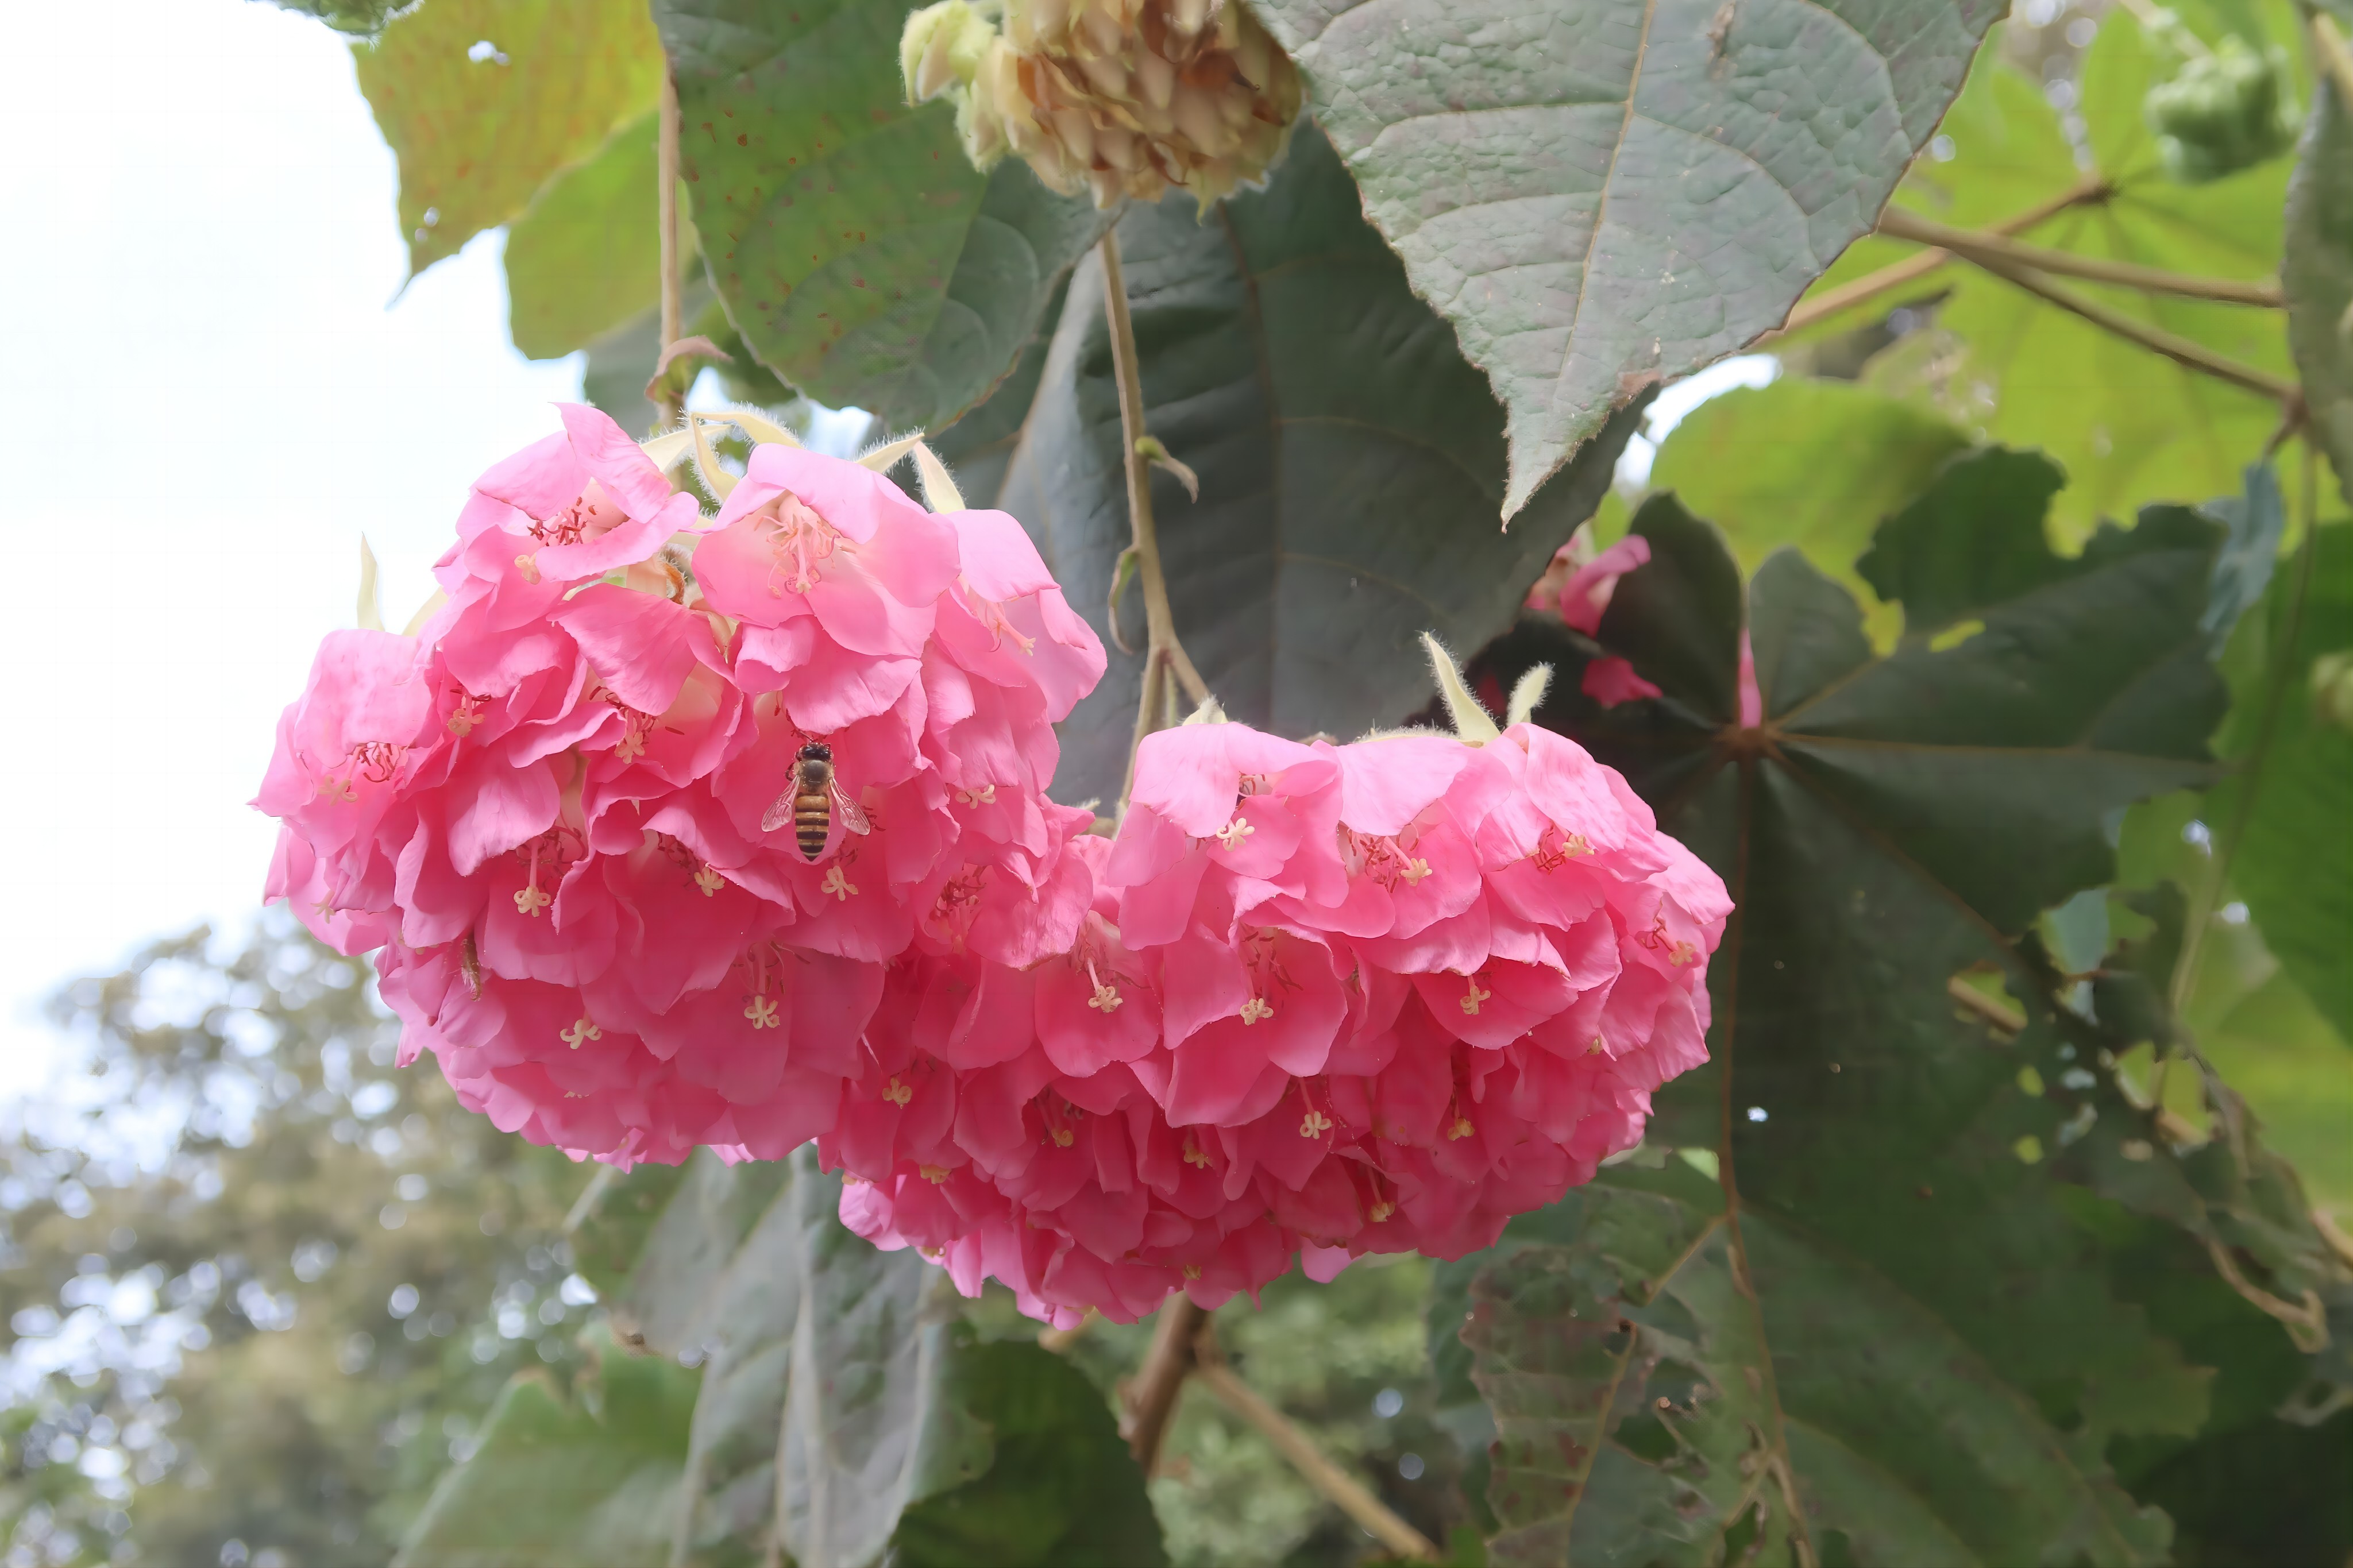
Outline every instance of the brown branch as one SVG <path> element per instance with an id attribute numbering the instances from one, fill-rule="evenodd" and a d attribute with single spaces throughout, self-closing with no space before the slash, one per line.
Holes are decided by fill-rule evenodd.
<path id="1" fill-rule="evenodd" d="M 2023 1031 L 2028 1021 L 2022 1012 L 1980 992 L 1956 976 L 1948 980 L 1947 990 L 1950 998 L 1974 1013 L 2000 1032 L 2014 1037 Z"/>
<path id="2" fill-rule="evenodd" d="M 1232 1413 L 1262 1435 L 1313 1488 L 1398 1556 L 1419 1561 L 1436 1561 L 1441 1555 L 1439 1547 L 1319 1449 L 1314 1440 L 1254 1391 L 1226 1363 L 1211 1339 L 1205 1333 L 1198 1342 L 1199 1358 L 1195 1375 Z"/>
<path id="3" fill-rule="evenodd" d="M 1186 1376 L 1196 1365 L 1195 1343 L 1209 1314 L 1181 1293 L 1172 1294 L 1157 1313 L 1154 1338 L 1138 1373 L 1126 1390 L 1122 1432 L 1128 1438 L 1132 1452 L 1147 1479 L 1154 1473 L 1163 1438 Z"/>
<path id="4" fill-rule="evenodd" d="M 1750 346 L 1761 347 L 1939 270 L 1953 258 L 1948 252 L 1934 248 L 1887 266 L 1796 306 L 1781 327 L 1762 336 Z M 1983 233 L 2007 237 L 2028 230 L 2075 205 L 2105 199 L 2113 192 L 2105 180 L 2088 178 L 2069 190 L 1988 227 Z"/>
<path id="5" fill-rule="evenodd" d="M 2298 393 L 2298 384 L 2216 353 L 2195 342 L 2140 321 L 2105 304 L 2067 290 L 2032 268 L 1979 253 L 1968 258 L 1974 265 L 2113 334 L 2181 364 L 2283 405 Z"/>
<path id="6" fill-rule="evenodd" d="M 1883 214 L 1878 231 L 1890 237 L 1928 245 L 1974 259 L 1986 257 L 2043 272 L 2122 286 L 2146 292 L 2278 310 L 2285 303 L 2277 280 L 2246 281 L 2190 276 L 2134 264 L 2078 256 L 2066 251 L 2019 242 L 2005 236 L 1964 230 L 1892 206 Z"/>

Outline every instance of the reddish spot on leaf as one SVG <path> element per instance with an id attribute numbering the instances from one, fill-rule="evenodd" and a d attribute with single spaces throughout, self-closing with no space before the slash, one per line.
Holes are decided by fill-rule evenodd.
<path id="1" fill-rule="evenodd" d="M 748 144 L 748 136 L 744 133 L 739 133 L 735 140 L 740 148 Z"/>

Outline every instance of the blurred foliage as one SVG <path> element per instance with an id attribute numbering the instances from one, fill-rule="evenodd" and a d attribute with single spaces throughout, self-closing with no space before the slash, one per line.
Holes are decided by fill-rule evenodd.
<path id="1" fill-rule="evenodd" d="M 120 973 L 68 986 L 53 1012 L 75 1055 L 53 1091 L 6 1111 L 0 1200 L 7 1240 L 0 1262 L 5 1415 L 0 1415 L 0 1561 L 9 1566 L 115 1562 L 295 1568 L 382 1563 L 440 1470 L 469 1451 L 480 1418 L 510 1374 L 524 1365 L 570 1366 L 589 1294 L 569 1274 L 559 1223 L 581 1177 L 562 1154 L 527 1146 L 459 1108 L 437 1073 L 395 1068 L 396 1028 L 375 999 L 364 966 L 325 952 L 280 911 L 240 944 L 201 931 L 151 946 Z"/>

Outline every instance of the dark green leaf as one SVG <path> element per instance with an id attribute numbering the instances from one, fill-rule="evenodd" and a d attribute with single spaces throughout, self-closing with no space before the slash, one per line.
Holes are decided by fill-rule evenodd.
<path id="1" fill-rule="evenodd" d="M 1539 1542 L 1528 1560 L 1712 1562 L 1750 1542 L 1804 1531 L 1824 1562 L 2137 1563 L 2161 1560 L 2168 1531 L 2120 1487 L 2103 1457 L 2112 1439 L 2189 1440 L 2209 1415 L 2208 1382 L 2118 1280 L 2099 1224 L 2130 1225 L 2125 1195 L 2061 1180 L 2060 1151 L 2137 1136 L 2152 1170 L 2174 1165 L 2095 1051 L 2049 1001 L 2066 984 L 2016 942 L 2040 912 L 2112 872 L 2105 820 L 2136 799 L 2211 775 L 2202 744 L 2223 702 L 2202 625 L 2223 529 L 2190 511 L 2159 508 L 2068 560 L 2042 540 L 2039 460 L 1998 452 L 1957 463 L 1881 533 L 1875 557 L 1916 630 L 1967 616 L 1982 626 L 1947 647 L 1914 639 L 1874 658 L 1855 602 L 1791 550 L 1769 557 L 1746 588 L 1746 618 L 1766 719 L 1757 731 L 1736 726 L 1725 595 L 1735 569 L 1708 529 L 1656 499 L 1635 520 L 1654 561 L 1620 582 L 1597 641 L 1667 690 L 1662 699 L 1599 710 L 1565 680 L 1542 715 L 1628 772 L 1674 831 L 1723 873 L 1739 906 L 1711 970 L 1713 1061 L 1662 1091 L 1651 1134 L 1720 1175 L 1738 1204 L 1686 1195 L 1661 1215 L 1662 1179 L 1622 1166 L 1599 1188 L 1506 1233 L 1557 1247 L 1543 1264 L 1485 1257 L 1451 1267 L 1458 1300 L 1526 1320 L 1512 1335 L 1464 1331 L 1471 1379 L 1506 1387 L 1533 1345 L 1568 1331 L 1529 1291 L 1564 1272 L 1634 1327 L 1614 1418 L 1559 1384 L 1506 1421 L 1488 1495 L 1504 1536 Z M 1513 1438 L 1568 1435 L 1599 1457 L 1575 1508 L 1513 1464 Z M 1953 977 L 1982 965 L 2002 972 L 2029 1015 L 2023 1033 L 1987 1028 L 1988 1008 L 1956 1007 Z M 1983 541 L 1995 567 L 1956 589 L 1925 563 L 1971 561 L 1962 541 Z M 1602 1463 L 1630 1466 L 1640 1485 L 1604 1487 Z M 1433 1331 L 1461 1319 L 1441 1295 Z M 1641 1248 L 1682 1260 L 1662 1272 Z M 1717 1290 L 1718 1272 L 1754 1290 Z"/>
<path id="2" fill-rule="evenodd" d="M 2289 189 L 2282 280 L 2289 300 L 2289 336 L 2315 428 L 2336 469 L 2344 493 L 2353 500 L 2353 118 L 2332 83 L 2316 85 L 2315 100 Z"/>
<path id="3" fill-rule="evenodd" d="M 714 283 L 753 352 L 780 376 L 824 405 L 868 408 L 892 428 L 943 426 L 981 399 L 1008 372 L 1066 269 L 1100 235 L 1111 216 L 1046 191 L 1017 159 L 983 177 L 966 161 L 945 102 L 908 108 L 896 53 L 908 6 L 897 0 L 818 0 L 793 9 L 753 0 L 657 0 L 656 16 L 673 62 L 682 111 L 684 168 Z"/>
<path id="4" fill-rule="evenodd" d="M 607 1342 L 593 1370 L 576 1380 L 571 1399 L 562 1396 L 544 1374 L 525 1373 L 512 1381 L 490 1413 L 473 1458 L 447 1474 L 405 1541 L 397 1563 L 411 1568 L 646 1568 L 669 1562 L 699 1376 L 665 1358 L 630 1356 Z"/>
<path id="5" fill-rule="evenodd" d="M 945 1275 L 910 1250 L 880 1252 L 839 1223 L 840 1179 L 818 1173 L 811 1148 L 783 1163 L 727 1164 L 702 1151 L 679 1173 L 650 1166 L 603 1183 L 585 1205 L 575 1245 L 622 1332 L 655 1352 L 702 1355 L 702 1385 L 686 1456 L 689 1560 L 698 1564 L 759 1564 L 780 1550 L 796 1562 L 862 1568 L 890 1551 L 895 1563 L 1159 1562 L 1159 1543 L 1139 1477 L 1100 1398 L 1082 1376 L 1034 1347 L 974 1346 L 955 1329 Z"/>
<path id="6" fill-rule="evenodd" d="M 1794 300 L 1874 218 L 1905 167 L 1936 128 L 1999 7 L 1959 0 L 1907 0 L 1891 6 L 1844 0 L 1625 0 L 1567 8 L 1514 0 L 1388 0 L 1341 7 L 1322 0 L 1268 0 L 1256 8 L 1308 74 L 1315 113 L 1363 187 L 1365 208 L 1405 260 L 1416 290 L 1447 315 L 1509 412 L 1512 456 L 1503 510 L 1509 516 L 1642 387 L 1700 367 L 1778 324 Z"/>
<path id="7" fill-rule="evenodd" d="M 1065 1359 L 1028 1342 L 976 1343 L 960 1335 L 949 1350 L 945 1397 L 987 1433 L 987 1448 L 976 1456 L 985 1468 L 965 1483 L 937 1491 L 909 1508 L 900 1521 L 890 1561 L 897 1568 L 1158 1568 L 1167 1561 L 1140 1471 L 1130 1458 L 1100 1392 Z"/>
<path id="8" fill-rule="evenodd" d="M 1428 689 L 1420 632 L 1475 648 L 1506 625 L 1544 563 L 1595 506 L 1636 416 L 1628 412 L 1502 532 L 1494 521 L 1506 474 L 1503 416 L 1444 321 L 1413 296 L 1403 269 L 1359 213 L 1357 193 L 1326 142 L 1303 127 L 1266 191 L 1233 197 L 1201 218 L 1189 196 L 1128 212 L 1119 229 L 1142 363 L 1147 428 L 1203 479 L 1198 503 L 1166 474 L 1154 479 L 1154 500 L 1178 636 L 1230 715 L 1288 734 L 1354 732 L 1402 719 Z M 1131 538 L 1099 265 L 1090 259 L 1077 274 L 997 503 L 1023 519 L 1076 608 L 1101 632 L 1113 562 Z M 1114 654 L 1108 674 L 1065 725 L 1057 794 L 1074 800 L 1118 794 L 1138 698 L 1140 661 Z"/>
<path id="9" fill-rule="evenodd" d="M 551 175 L 596 155 L 614 130 L 650 110 L 657 95 L 663 57 L 642 0 L 432 0 L 393 19 L 373 44 L 354 46 L 359 82 L 400 165 L 399 216 L 413 273 L 457 251 L 475 234 L 519 217 Z"/>

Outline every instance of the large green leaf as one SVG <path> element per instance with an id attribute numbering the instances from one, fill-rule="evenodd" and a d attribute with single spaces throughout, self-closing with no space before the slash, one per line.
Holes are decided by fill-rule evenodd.
<path id="1" fill-rule="evenodd" d="M 615 129 L 650 110 L 657 95 L 663 57 L 643 0 L 429 0 L 393 19 L 373 43 L 353 46 L 360 86 L 399 163 L 399 216 L 414 273 L 457 251 L 475 234 L 521 216 L 550 175 L 595 155 Z"/>
<path id="2" fill-rule="evenodd" d="M 1137 1471 L 1092 1385 L 1034 1345 L 976 1345 L 956 1327 L 945 1275 L 911 1251 L 880 1252 L 839 1225 L 840 1179 L 820 1173 L 807 1147 L 785 1163 L 729 1164 L 701 1152 L 681 1171 L 651 1166 L 598 1184 L 575 1238 L 582 1271 L 607 1300 L 616 1327 L 646 1349 L 704 1358 L 685 1466 L 684 1563 L 728 1566 L 771 1562 L 778 1550 L 807 1568 L 861 1568 L 889 1551 L 894 1563 L 1161 1562 L 1158 1536 Z"/>
<path id="3" fill-rule="evenodd" d="M 1506 473 L 1503 415 L 1444 322 L 1411 293 L 1403 269 L 1360 215 L 1357 193 L 1326 142 L 1303 128 L 1268 188 L 1229 199 L 1201 218 L 1187 196 L 1130 211 L 1119 226 L 1151 432 L 1201 475 L 1198 502 L 1164 474 L 1153 489 L 1177 631 L 1211 689 L 1234 718 L 1290 734 L 1345 733 L 1396 721 L 1419 704 L 1427 679 L 1420 632 L 1475 648 L 1506 625 L 1544 563 L 1596 505 L 1637 414 L 1630 409 L 1535 497 L 1505 533 L 1494 522 Z M 1077 274 L 998 494 L 967 488 L 967 500 L 1004 506 L 1029 527 L 1072 603 L 1109 641 L 1104 606 L 1115 559 L 1131 539 L 1100 267 L 1091 259 Z M 1056 793 L 1074 800 L 1118 794 L 1138 699 L 1141 661 L 1114 652 L 1108 674 L 1064 725 Z"/>
<path id="4" fill-rule="evenodd" d="M 1752 1539 L 1804 1531 L 1825 1561 L 2137 1563 L 2162 1559 L 2168 1529 L 2119 1486 L 2103 1455 L 2117 1437 L 2188 1440 L 2209 1416 L 2208 1382 L 2118 1282 L 2097 1219 L 2126 1220 L 2124 1198 L 2060 1180 L 2056 1153 L 2098 1125 L 2148 1124 L 2046 1000 L 2061 984 L 2014 945 L 2042 910 L 2113 872 L 2105 820 L 2136 799 L 2211 776 L 2203 744 L 2224 705 L 2205 623 L 2222 529 L 2190 511 L 2158 508 L 2072 559 L 2053 554 L 2041 529 L 2056 473 L 2042 459 L 1996 450 L 1948 464 L 1926 494 L 1883 527 L 1865 574 L 1902 597 L 1909 633 L 1891 655 L 1873 657 L 1854 598 L 1788 549 L 1769 556 L 1745 588 L 1718 535 L 1663 498 L 1636 516 L 1653 561 L 1621 581 L 1594 643 L 1555 650 L 1569 667 L 1542 716 L 1625 771 L 1674 831 L 1725 875 L 1738 908 L 1711 971 L 1713 1061 L 1661 1092 L 1652 1140 L 1703 1151 L 1725 1196 L 1586 1194 L 1584 1213 L 1521 1219 L 1510 1234 L 1559 1249 L 1541 1265 L 1470 1258 L 1449 1271 L 1468 1308 L 1434 1308 L 1435 1347 L 1474 1384 L 1509 1384 L 1522 1372 L 1526 1335 L 1567 1332 L 1523 1295 L 1559 1271 L 1588 1280 L 1605 1321 L 1631 1322 L 1627 1384 L 1614 1418 L 1579 1410 L 1569 1384 L 1543 1419 L 1597 1422 L 1584 1446 L 1651 1475 L 1640 1488 L 1588 1488 L 1583 1504 L 1525 1483 L 1501 1407 L 1490 1500 L 1512 1561 L 1621 1561 L 1717 1562 Z M 1664 695 L 1604 710 L 1577 695 L 1574 666 L 1598 649 L 1628 658 Z M 2017 1035 L 1956 1004 L 1947 984 L 1977 967 L 2000 972 L 2031 1016 Z M 1738 726 L 1736 664 L 1744 598 L 1765 722 Z M 1461 1310 L 1492 1311 L 1499 1332 L 1448 1351 Z M 1746 1442 L 1734 1485 L 1716 1444 Z M 1986 563 L 1956 586 L 1949 563 Z"/>
<path id="5" fill-rule="evenodd" d="M 682 109 L 684 168 L 714 284 L 752 350 L 784 379 L 826 405 L 866 407 L 892 428 L 941 426 L 980 400 L 1007 374 L 1063 274 L 1110 223 L 1110 216 L 1046 191 L 1017 159 L 983 177 L 965 160 L 947 103 L 907 107 L 896 49 L 908 8 L 902 0 L 817 0 L 793 8 L 755 0 L 658 0 L 654 10 L 674 68 Z"/>
<path id="6" fill-rule="evenodd" d="M 1753 572 L 1774 549 L 1794 544 L 1814 566 L 1857 591 L 1864 584 L 1853 567 L 1878 523 L 1922 493 L 1941 464 L 1968 445 L 1968 437 L 1949 421 L 1923 407 L 1848 383 L 1787 375 L 1764 387 L 1737 389 L 1715 398 L 1684 418 L 1662 445 L 1650 475 L 1652 489 L 1673 491 L 1687 507 L 1719 525 L 1743 570 Z"/>
<path id="7" fill-rule="evenodd" d="M 1956 263 L 1875 302 L 1878 309 L 1940 295 L 1934 333 L 1915 333 L 1878 357 L 1865 379 L 1891 392 L 1926 398 L 1989 438 L 2041 447 L 2060 462 L 2070 480 L 2054 513 L 2066 538 L 2085 538 L 2100 520 L 2152 500 L 2196 500 L 2236 489 L 2240 467 L 2259 453 L 2282 416 L 2273 401 L 2152 353 L 1984 272 Z M 2135 25 L 2121 16 L 2102 28 L 2085 60 L 2080 89 L 2092 170 L 2080 167 L 2056 111 L 2021 74 L 1988 53 L 1945 128 L 1951 161 L 1923 160 L 1898 195 L 1903 205 L 1963 226 L 1992 223 L 2086 188 L 2099 191 L 2028 230 L 2023 238 L 2089 258 L 2239 281 L 2266 279 L 2279 267 L 2284 158 L 2207 184 L 2183 185 L 2170 178 L 2141 107 L 2160 64 Z M 2063 287 L 2255 370 L 2292 380 L 2285 337 L 2276 311 L 2162 296 L 2068 279 Z M 1879 238 L 1858 247 L 1825 288 L 1918 249 Z"/>
<path id="8" fill-rule="evenodd" d="M 2318 85 L 2289 193 L 2282 279 L 2289 301 L 2290 336 L 2315 426 L 2337 470 L 2344 494 L 2353 500 L 2353 116 L 2331 82 Z"/>
<path id="9" fill-rule="evenodd" d="M 577 1379 L 568 1399 L 543 1374 L 520 1374 L 503 1390 L 485 1422 L 474 1456 L 447 1474 L 407 1535 L 397 1561 L 404 1568 L 648 1568 L 671 1561 L 672 1532 L 699 1377 L 669 1359 L 629 1356 L 606 1341 L 598 1346 L 593 1370 Z"/>
<path id="10" fill-rule="evenodd" d="M 1936 130 L 1999 5 L 1969 0 L 1607 0 L 1574 8 L 1515 0 L 1263 0 L 1256 8 L 1308 74 L 1315 113 L 1363 188 L 1365 208 L 1405 261 L 1416 289 L 1448 317 L 1510 414 L 1511 465 L 1503 507 L 1508 517 L 1642 387 L 1700 367 L 1778 324 L 1798 296 L 1873 221 L 1907 163 Z"/>
<path id="11" fill-rule="evenodd" d="M 659 303 L 660 282 L 655 115 L 649 114 L 617 131 L 595 159 L 553 178 L 511 227 L 504 253 L 512 338 L 518 351 L 534 359 L 559 358 L 622 326 Z M 692 263 L 694 237 L 689 225 L 683 234 L 686 264 Z"/>
<path id="12" fill-rule="evenodd" d="M 2234 649 L 2238 696 L 2219 745 L 2241 770 L 2216 790 L 2206 809 L 2209 822 L 2222 837 L 2240 832 L 2229 872 L 2232 889 L 2244 900 L 2273 954 L 2346 1042 L 2353 1039 L 2353 736 L 2316 712 L 2311 671 L 2320 656 L 2353 649 L 2353 527 L 2339 524 L 2316 531 L 2310 560 L 2284 563 Z"/>

